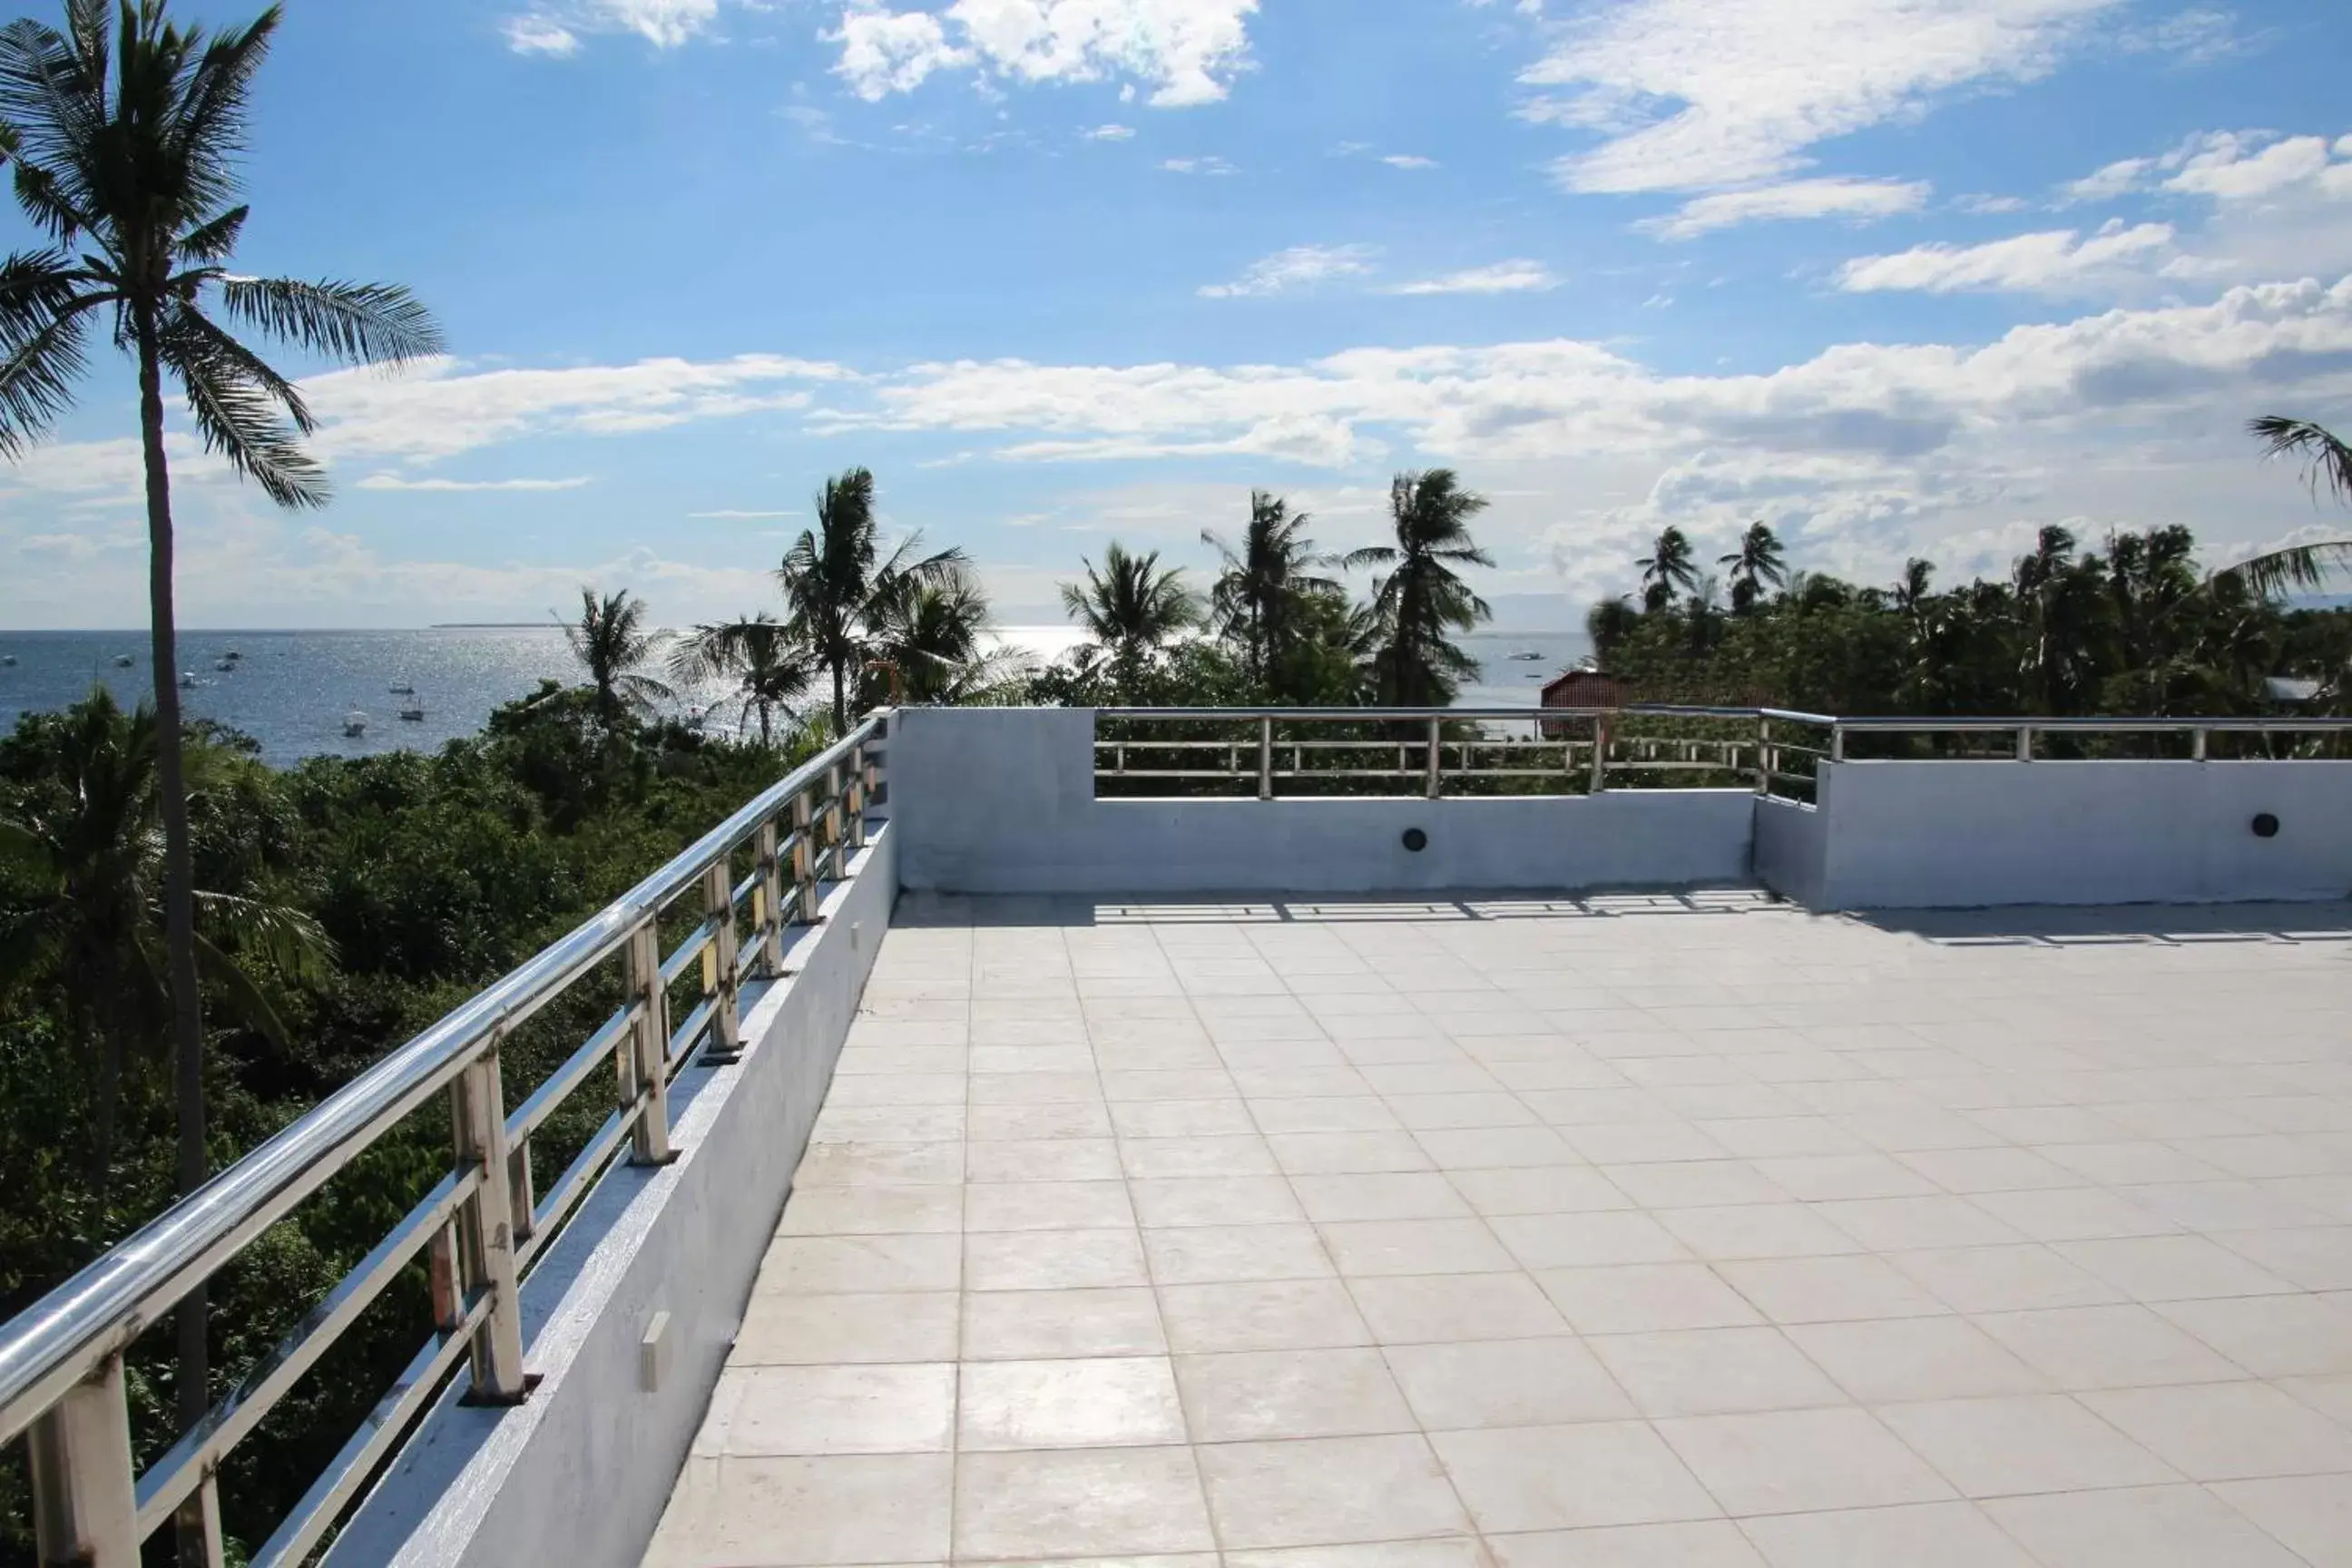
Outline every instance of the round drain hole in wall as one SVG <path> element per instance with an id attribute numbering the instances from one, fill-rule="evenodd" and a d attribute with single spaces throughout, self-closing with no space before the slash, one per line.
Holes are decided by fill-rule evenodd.
<path id="1" fill-rule="evenodd" d="M 1410 852 L 1419 853 L 1426 849 L 1429 840 L 1425 831 L 1418 827 L 1406 829 L 1402 837 L 1402 846 Z"/>
<path id="2" fill-rule="evenodd" d="M 2267 839 L 2275 837 L 2279 834 L 2281 826 L 2279 818 L 2273 814 L 2265 812 L 2257 815 L 2252 818 L 2251 826 L 2252 833 L 2259 837 Z"/>

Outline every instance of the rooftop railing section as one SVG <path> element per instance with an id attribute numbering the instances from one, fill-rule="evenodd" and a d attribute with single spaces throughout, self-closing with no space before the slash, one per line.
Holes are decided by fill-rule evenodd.
<path id="1" fill-rule="evenodd" d="M 1097 710 L 1096 784 L 1097 798 L 1236 797 L 1266 800 L 1352 795 L 1428 797 L 1593 795 L 1614 789 L 1744 787 L 1774 798 L 1812 802 L 1821 763 L 1874 761 L 1997 761 L 2016 763 L 2111 760 L 2251 761 L 2352 757 L 2352 719 L 2327 717 L 2098 718 L 1834 716 L 1777 709 L 1640 704 L 1618 708 L 1108 708 Z"/>
<path id="2" fill-rule="evenodd" d="M 670 1161 L 668 1092 L 681 1071 L 738 1056 L 747 988 L 784 976 L 793 927 L 817 922 L 826 885 L 845 879 L 866 836 L 866 809 L 879 781 L 875 742 L 887 716 L 877 714 L 761 795 L 587 922 L 401 1047 L 20 1315 L 0 1333 L 0 1443 L 27 1436 L 40 1562 L 137 1568 L 144 1542 L 187 1507 L 199 1510 L 210 1568 L 225 1564 L 219 1479 L 222 1463 L 397 1281 L 425 1274 L 432 1333 L 340 1453 L 248 1561 L 278 1568 L 305 1562 L 463 1365 L 478 1402 L 516 1403 L 527 1396 L 519 1284 L 599 1178 L 619 1160 L 652 1166 Z M 449 1170 L 207 1415 L 142 1471 L 135 1468 L 123 1357 L 142 1333 L 409 1118 L 445 1102 L 452 1143 Z M 516 1031 L 576 987 L 618 996 L 618 1005 L 551 1073 L 509 1107 L 500 1053 Z M 610 1109 L 584 1137 L 550 1138 L 556 1118 L 595 1080 Z M 567 1158 L 551 1184 L 534 1181 L 533 1143 L 560 1142 Z"/>

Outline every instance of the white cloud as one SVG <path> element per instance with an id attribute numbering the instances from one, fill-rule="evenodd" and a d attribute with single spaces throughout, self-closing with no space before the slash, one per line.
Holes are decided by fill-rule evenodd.
<path id="1" fill-rule="evenodd" d="M 2179 251 L 2165 265 L 2163 276 L 2179 283 L 2217 283 L 2313 275 L 2328 278 L 2352 268 L 2352 139 L 2307 134 L 2283 137 L 2266 131 L 2196 132 L 2161 153 L 2116 161 L 2062 189 L 2062 201 L 2104 201 L 2131 195 L 2189 207 L 2189 217 L 2179 222 Z"/>
<path id="2" fill-rule="evenodd" d="M 1208 176 L 1227 176 L 1236 172 L 1234 165 L 1220 156 L 1209 155 L 1171 158 L 1163 161 L 1160 166 L 1163 171 L 1182 174 L 1193 174 Z"/>
<path id="3" fill-rule="evenodd" d="M 2106 163 L 2091 174 L 2069 183 L 2060 188 L 2062 204 L 2094 203 L 2111 200 L 2134 191 L 2158 165 L 2158 160 L 2150 158 L 2128 158 Z"/>
<path id="4" fill-rule="evenodd" d="M 1108 123 L 1082 132 L 1084 139 L 1101 142 L 1119 142 L 1132 139 L 1136 132 L 1130 127 L 1115 123 Z"/>
<path id="5" fill-rule="evenodd" d="M 1370 272 L 1370 247 L 1359 245 L 1331 247 L 1309 245 L 1291 247 L 1259 259 L 1245 269 L 1241 278 L 1230 283 L 1204 285 L 1197 292 L 1205 299 L 1261 297 Z"/>
<path id="6" fill-rule="evenodd" d="M 833 38 L 843 46 L 836 69 L 860 96 L 871 100 L 912 89 L 939 70 L 976 69 L 1001 79 L 1034 83 L 1092 81 L 1116 78 L 1147 86 L 1156 107 L 1182 107 L 1222 100 L 1247 58 L 1246 18 L 1256 11 L 1258 0 L 955 0 L 942 10 L 892 11 L 885 0 L 850 0 Z"/>
<path id="7" fill-rule="evenodd" d="M 1953 198 L 1952 205 L 1958 210 L 1977 215 L 2002 215 L 2027 210 L 2033 205 L 2021 197 L 1986 194 L 1970 194 Z"/>
<path id="8" fill-rule="evenodd" d="M 567 27 L 541 16 L 526 16 L 508 19 L 502 26 L 509 47 L 516 53 L 566 58 L 577 53 L 581 47 L 580 37 Z"/>
<path id="9" fill-rule="evenodd" d="M 774 510 L 721 509 L 688 513 L 689 519 L 713 521 L 762 521 L 784 519 L 801 515 L 798 511 L 790 510 Z"/>
<path id="10" fill-rule="evenodd" d="M 1586 192 L 1706 190 L 1782 177 L 1807 165 L 1812 146 L 1888 121 L 1916 115 L 1956 89 L 2030 80 L 2053 69 L 2093 17 L 2118 0 L 1591 0 L 1546 58 L 1522 74 L 1528 86 L 1571 90 L 1529 106 L 1532 117 L 1602 132 L 1602 144 L 1559 162 L 1557 175 L 1570 189 Z"/>
<path id="11" fill-rule="evenodd" d="M 2061 294 L 2104 291 L 2148 271 L 2151 264 L 2173 251 L 2175 232 L 2170 225 L 2150 223 L 2126 227 L 2115 222 L 2086 238 L 2071 230 L 2032 233 L 1974 246 L 1926 244 L 1900 253 L 1861 258 L 1848 262 L 1839 270 L 1839 286 L 1848 291 L 1921 291 L 1937 293 L 1981 290 L 2006 290 Z"/>
<path id="12" fill-rule="evenodd" d="M 2222 134 L 2206 139 L 2206 144 L 2184 160 L 2164 185 L 2166 190 L 2210 196 L 2221 201 L 2246 200 L 2271 195 L 2288 186 L 2326 174 L 2330 171 L 2329 142 L 2319 136 L 2289 137 L 2258 148 L 2251 136 Z"/>
<path id="13" fill-rule="evenodd" d="M 538 492 L 578 489 L 593 482 L 592 477 L 581 476 L 560 479 L 513 479 L 492 480 L 465 480 L 435 477 L 409 478 L 388 472 L 377 472 L 359 480 L 354 488 L 362 490 L 446 493 L 482 492 Z"/>
<path id="14" fill-rule="evenodd" d="M 1540 261 L 1516 259 L 1391 287 L 1383 292 L 1406 296 L 1457 294 L 1488 294 L 1548 290 L 1559 286 L 1559 280 Z"/>
<path id="15" fill-rule="evenodd" d="M 1710 231 L 1749 222 L 1843 217 L 1861 222 L 1916 211 L 1924 206 L 1932 187 L 1925 183 L 1824 177 L 1780 183 L 1723 192 L 1696 198 L 1668 216 L 1645 221 L 1635 226 L 1670 240 L 1689 239 Z"/>
<path id="16" fill-rule="evenodd" d="M 1439 166 L 1437 160 L 1424 156 L 1413 154 L 1392 154 L 1381 157 L 1381 162 L 1395 169 L 1412 171 L 1432 169 Z"/>

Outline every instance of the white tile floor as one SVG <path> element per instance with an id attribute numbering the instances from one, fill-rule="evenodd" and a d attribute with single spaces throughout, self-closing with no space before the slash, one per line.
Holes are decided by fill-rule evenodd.
<path id="1" fill-rule="evenodd" d="M 906 900 L 882 954 L 733 1354 L 647 1563 L 657 1568 L 814 1568 L 978 1563 L 1151 1563 L 1157 1568 L 2246 1568 L 2352 1565 L 2352 924 L 2341 908 L 1828 920 L 1731 895 L 1540 903 L 1247 905 Z"/>

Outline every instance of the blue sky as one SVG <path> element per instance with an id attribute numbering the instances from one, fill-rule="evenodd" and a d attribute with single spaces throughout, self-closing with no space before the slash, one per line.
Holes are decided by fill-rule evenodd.
<path id="1" fill-rule="evenodd" d="M 540 617 L 583 582 L 636 588 L 673 622 L 747 611 L 826 471 L 873 466 L 890 523 L 971 551 L 1010 622 L 1053 617 L 1054 585 L 1112 537 L 1201 564 L 1200 529 L 1235 527 L 1253 484 L 1290 494 L 1332 547 L 1370 539 L 1393 471 L 1446 464 L 1489 496 L 1490 591 L 1512 626 L 1571 626 L 1670 521 L 1716 553 L 1750 517 L 1769 519 L 1802 564 L 1875 579 L 1924 554 L 1951 575 L 2001 567 L 2047 521 L 2083 532 L 2187 521 L 2217 557 L 2339 524 L 2240 434 L 2249 415 L 2289 411 L 2352 426 L 2352 45 L 2323 0 L 2221 7 L 2194 0 L 579 0 L 293 1 L 257 106 L 246 269 L 404 280 L 441 313 L 453 356 L 404 376 L 324 374 L 311 385 L 340 494 L 324 513 L 281 515 L 178 437 L 184 618 L 203 626 L 341 626 Z M 136 625 L 143 566 L 127 368 L 104 361 L 58 439 L 0 476 L 0 625 Z"/>

